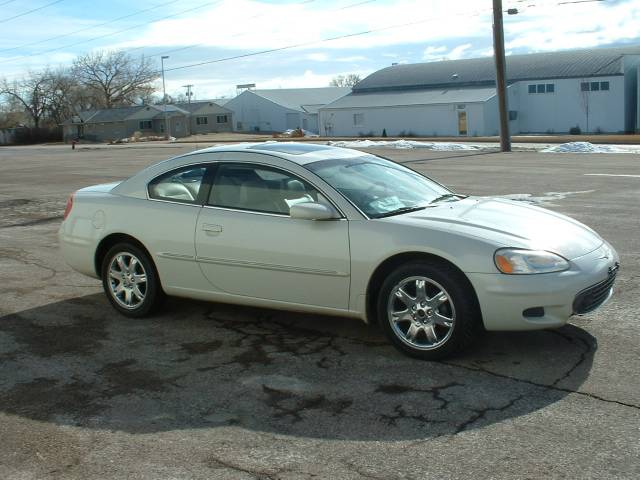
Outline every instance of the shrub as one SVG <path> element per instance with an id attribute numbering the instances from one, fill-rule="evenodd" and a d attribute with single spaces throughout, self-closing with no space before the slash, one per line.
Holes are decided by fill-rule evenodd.
<path id="1" fill-rule="evenodd" d="M 382 132 L 382 137 L 387 137 L 387 135 L 386 128 L 384 128 Z"/>
<path id="2" fill-rule="evenodd" d="M 411 131 L 407 131 L 403 130 L 397 135 L 400 137 L 414 137 L 418 136 L 413 132 Z"/>
<path id="3" fill-rule="evenodd" d="M 62 129 L 59 127 L 55 127 L 51 128 L 21 128 L 16 130 L 15 134 L 14 143 L 17 145 L 33 144 L 47 142 L 55 142 L 62 141 Z"/>
<path id="4" fill-rule="evenodd" d="M 576 127 L 571 127 L 569 131 L 569 134 L 574 135 L 579 135 L 582 133 L 579 125 L 574 126 Z"/>

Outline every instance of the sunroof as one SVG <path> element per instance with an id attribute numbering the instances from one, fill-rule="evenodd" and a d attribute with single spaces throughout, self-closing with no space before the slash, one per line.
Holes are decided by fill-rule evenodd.
<path id="1" fill-rule="evenodd" d="M 300 155 L 316 151 L 327 150 L 334 148 L 332 147 L 323 145 L 282 142 L 273 142 L 272 143 L 258 144 L 247 148 L 249 149 L 263 150 L 296 155 Z"/>

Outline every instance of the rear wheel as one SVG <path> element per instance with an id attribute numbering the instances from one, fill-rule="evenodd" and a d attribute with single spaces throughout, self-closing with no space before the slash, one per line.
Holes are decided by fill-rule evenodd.
<path id="1" fill-rule="evenodd" d="M 444 263 L 412 263 L 399 267 L 387 277 L 381 288 L 378 300 L 378 316 L 383 329 L 392 343 L 401 351 L 413 357 L 431 360 L 442 358 L 453 354 L 465 348 L 477 337 L 481 330 L 481 318 L 475 295 L 468 281 L 458 270 Z"/>
<path id="2" fill-rule="evenodd" d="M 159 279 L 155 267 L 147 254 L 141 248 L 129 243 L 120 243 L 110 248 L 104 258 L 102 266 L 102 275 L 103 287 L 108 299 L 117 311 L 128 317 L 142 317 L 151 313 L 160 303 L 164 295 L 161 289 Z"/>

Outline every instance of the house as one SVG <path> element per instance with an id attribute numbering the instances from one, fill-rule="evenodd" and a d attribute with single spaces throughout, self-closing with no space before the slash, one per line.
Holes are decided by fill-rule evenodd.
<path id="1" fill-rule="evenodd" d="M 349 93 L 351 88 L 335 87 L 328 87 L 324 88 L 268 89 L 246 90 L 236 97 L 225 103 L 225 108 L 233 111 L 235 124 L 233 130 L 244 131 L 281 132 L 290 129 L 301 128 L 314 133 L 318 133 L 318 112 L 319 108 Z"/>
<path id="2" fill-rule="evenodd" d="M 209 100 L 176 104 L 176 106 L 188 112 L 189 116 L 188 127 L 188 135 L 216 132 L 227 132 L 232 130 L 232 115 L 230 110 L 222 106 L 218 101 Z"/>
<path id="3" fill-rule="evenodd" d="M 413 134 L 423 136 L 470 136 L 497 135 L 499 131 L 498 101 L 495 86 L 495 66 L 493 57 L 390 66 L 373 73 L 357 84 L 351 93 L 320 108 L 320 135 L 332 136 L 382 135 L 383 129 L 390 136 Z M 638 100 L 639 82 L 640 46 L 591 49 L 507 56 L 506 62 L 510 133 L 565 133 L 577 127 L 583 132 L 633 132 L 639 129 L 640 106 Z"/>
<path id="4" fill-rule="evenodd" d="M 75 138 L 86 139 L 92 141 L 112 141 L 133 136 L 135 132 L 139 132 L 143 136 L 165 136 L 165 122 L 168 122 L 170 135 L 177 138 L 183 137 L 198 133 L 208 133 L 224 131 L 230 131 L 232 127 L 232 112 L 211 101 L 202 101 L 173 105 L 151 105 L 135 106 L 78 112 L 78 114 L 62 123 L 64 140 L 68 142 Z"/>

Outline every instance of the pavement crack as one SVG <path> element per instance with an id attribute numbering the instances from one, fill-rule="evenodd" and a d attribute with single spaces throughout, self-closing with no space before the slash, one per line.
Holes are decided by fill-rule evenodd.
<path id="1" fill-rule="evenodd" d="M 23 264 L 33 266 L 49 272 L 48 276 L 41 278 L 41 280 L 49 280 L 56 276 L 59 272 L 53 268 L 32 259 L 32 255 L 24 249 L 20 248 L 0 248 L 0 258 L 3 257 L 11 259 Z"/>
<path id="2" fill-rule="evenodd" d="M 516 402 L 524 398 L 524 395 L 519 395 L 512 399 L 504 405 L 499 407 L 488 407 L 480 409 L 470 409 L 474 412 L 471 417 L 456 427 L 454 434 L 460 433 L 478 421 L 486 417 L 487 413 L 492 412 L 503 412 L 509 409 L 514 406 Z"/>
<path id="3" fill-rule="evenodd" d="M 62 216 L 58 215 L 58 216 L 47 217 L 43 218 L 30 220 L 6 225 L 0 225 L 0 229 L 4 229 L 20 227 L 25 227 L 32 226 L 54 222 L 62 220 Z"/>
<path id="4" fill-rule="evenodd" d="M 463 387 L 463 384 L 456 382 L 451 382 L 444 385 L 425 388 L 412 387 L 394 384 L 381 385 L 377 387 L 375 391 L 378 392 L 393 395 L 401 394 L 411 392 L 427 393 L 431 395 L 434 400 L 440 402 L 438 409 L 443 410 L 448 408 L 450 401 L 441 396 L 443 391 L 454 387 Z"/>
<path id="5" fill-rule="evenodd" d="M 510 380 L 516 382 L 530 385 L 544 389 L 579 395 L 599 401 L 623 406 L 640 410 L 640 405 L 620 401 L 606 398 L 592 393 L 579 391 L 561 387 L 553 384 L 545 384 L 498 373 L 481 367 L 477 367 L 444 361 L 441 361 L 436 362 L 441 364 L 470 371 L 487 374 L 495 377 Z"/>
<path id="6" fill-rule="evenodd" d="M 578 359 L 570 369 L 552 383 L 552 386 L 556 386 L 564 380 L 570 377 L 576 369 L 583 365 L 587 358 L 588 354 L 592 352 L 595 349 L 585 339 L 577 337 L 575 338 L 565 334 L 563 332 L 556 330 L 547 330 L 547 333 L 559 336 L 568 342 L 575 345 L 577 340 L 580 344 L 582 348 Z"/>

